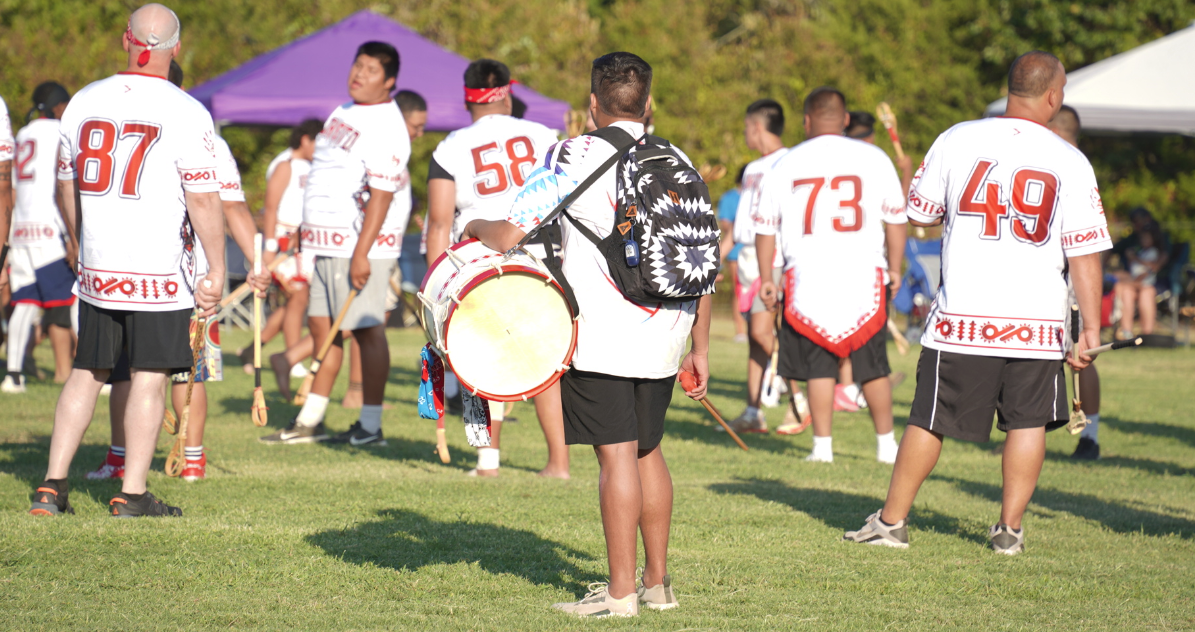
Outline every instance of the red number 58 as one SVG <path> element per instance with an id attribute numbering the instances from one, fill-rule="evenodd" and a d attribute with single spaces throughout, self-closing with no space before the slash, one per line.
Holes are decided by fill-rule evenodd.
<path id="1" fill-rule="evenodd" d="M 505 142 L 505 150 L 509 163 L 509 179 L 506 168 L 499 162 L 485 163 L 483 159 L 486 153 L 499 150 L 497 141 L 475 148 L 471 151 L 474 161 L 475 173 L 480 176 L 485 173 L 493 173 L 497 180 L 491 183 L 488 177 L 475 183 L 475 190 L 478 196 L 496 195 L 506 191 L 512 183 L 517 187 L 522 187 L 526 176 L 524 165 L 530 165 L 536 162 L 534 147 L 529 139 L 521 136 L 510 139 Z"/>

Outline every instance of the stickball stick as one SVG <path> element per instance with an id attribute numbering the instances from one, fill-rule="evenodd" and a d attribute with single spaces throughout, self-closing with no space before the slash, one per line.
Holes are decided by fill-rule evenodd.
<path id="1" fill-rule="evenodd" d="M 353 301 L 358 294 L 358 290 L 354 288 L 350 292 L 337 317 L 331 327 L 326 338 L 313 361 L 311 367 L 300 388 L 293 400 L 293 404 L 300 406 L 304 404 L 313 384 L 313 382 L 322 362 L 329 350 Z"/>
<path id="2" fill-rule="evenodd" d="M 714 407 L 709 403 L 704 396 L 698 400 L 732 438 L 744 451 L 748 451 L 749 449 L 734 431 L 730 427 Z M 682 370 L 679 374 L 679 380 L 682 386 L 686 390 L 693 390 L 697 385 L 696 378 L 690 373 Z"/>
<path id="3" fill-rule="evenodd" d="M 180 476 L 184 468 L 185 462 L 185 448 L 191 403 L 198 362 L 202 356 L 202 351 L 206 342 L 207 318 L 198 318 L 193 321 L 196 325 L 196 331 L 190 342 L 192 361 L 189 372 L 182 418 L 178 424 L 176 441 L 166 460 L 164 469 L 167 476 L 174 477 Z"/>
<path id="4" fill-rule="evenodd" d="M 1136 338 L 1114 342 L 1090 349 L 1085 352 L 1088 356 L 1094 357 L 1105 352 L 1140 346 L 1143 342 L 1143 338 L 1137 336 Z"/>
<path id="5" fill-rule="evenodd" d="M 878 117 L 888 132 L 898 158 L 902 160 L 905 155 L 900 141 L 897 126 L 897 120 L 890 107 L 886 102 L 881 102 L 877 107 L 877 113 Z"/>
<path id="6" fill-rule="evenodd" d="M 259 427 L 264 427 L 268 421 L 268 408 L 265 402 L 261 382 L 261 356 L 262 298 L 254 291 L 254 376 L 255 384 L 251 415 L 254 424 Z M 263 235 L 259 233 L 254 235 L 254 273 L 257 277 L 262 274 Z"/>
<path id="7" fill-rule="evenodd" d="M 899 354 L 903 356 L 908 353 L 910 346 L 907 339 L 899 330 L 895 323 L 891 319 L 887 319 L 887 328 L 891 335 L 892 335 Z"/>
<path id="8" fill-rule="evenodd" d="M 248 283 L 243 283 L 234 289 L 225 297 L 220 302 L 216 312 L 218 312 L 228 305 L 238 301 L 247 293 L 252 289 Z M 266 269 L 267 272 L 272 272 L 282 263 L 289 259 L 290 255 L 286 253 L 280 253 Z"/>
<path id="9" fill-rule="evenodd" d="M 1080 371 L 1072 370 L 1074 396 L 1070 419 L 1066 427 L 1072 435 L 1080 433 L 1090 423 L 1081 408 L 1080 379 Z M 1079 325 L 1079 305 L 1071 305 L 1071 336 L 1073 344 L 1077 344 L 1080 336 Z"/>

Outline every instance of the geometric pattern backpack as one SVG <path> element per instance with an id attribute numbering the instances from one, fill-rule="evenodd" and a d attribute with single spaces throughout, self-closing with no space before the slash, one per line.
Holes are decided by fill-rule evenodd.
<path id="1" fill-rule="evenodd" d="M 603 239 L 577 221 L 571 224 L 596 246 L 607 262 L 612 279 L 626 297 L 644 303 L 690 301 L 713 292 L 720 261 L 719 241 L 720 233 L 707 186 L 697 171 L 682 158 L 667 140 L 649 135 L 639 143 L 623 129 L 611 126 L 588 133 L 621 148 L 631 145 L 617 162 L 617 205 L 613 227 L 609 236 Z"/>

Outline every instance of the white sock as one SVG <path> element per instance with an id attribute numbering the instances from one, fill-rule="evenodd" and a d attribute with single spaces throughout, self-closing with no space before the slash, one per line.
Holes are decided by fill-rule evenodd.
<path id="1" fill-rule="evenodd" d="M 30 339 L 33 325 L 37 317 L 38 308 L 32 304 L 24 303 L 17 303 L 9 321 L 7 344 L 8 359 L 7 363 L 8 373 L 15 375 L 22 373 L 27 344 Z"/>
<path id="2" fill-rule="evenodd" d="M 853 402 L 858 402 L 861 393 L 857 384 L 853 383 L 844 385 L 842 389 L 844 394 Z"/>
<path id="3" fill-rule="evenodd" d="M 381 430 L 383 405 L 363 405 L 360 414 L 360 422 L 362 428 L 372 434 L 376 434 Z"/>
<path id="4" fill-rule="evenodd" d="M 813 454 L 825 456 L 832 456 L 832 436 L 827 436 L 823 437 L 814 435 L 813 440 L 813 445 L 812 450 Z"/>
<path id="5" fill-rule="evenodd" d="M 330 398 L 311 393 L 310 392 L 297 418 L 298 424 L 305 427 L 314 427 L 323 421 Z"/>
<path id="6" fill-rule="evenodd" d="M 1087 438 L 1097 443 L 1098 441 L 1099 413 L 1094 413 L 1096 414 L 1087 415 L 1090 424 L 1083 429 L 1080 434 L 1080 438 Z"/>
<path id="7" fill-rule="evenodd" d="M 116 446 L 110 446 L 110 451 L 113 455 L 121 458 L 125 458 L 125 448 Z"/>
<path id="8" fill-rule="evenodd" d="M 894 431 L 889 431 L 888 433 L 882 434 L 877 433 L 877 439 L 878 445 L 882 448 L 886 448 L 897 449 L 898 445 L 895 440 Z"/>
<path id="9" fill-rule="evenodd" d="M 186 460 L 195 461 L 203 457 L 203 446 L 184 446 L 184 455 Z"/>
<path id="10" fill-rule="evenodd" d="M 459 382 L 455 374 L 450 371 L 446 371 L 444 381 L 444 396 L 446 400 L 454 398 L 459 396 L 460 392 Z"/>
<path id="11" fill-rule="evenodd" d="M 495 448 L 478 447 L 478 458 L 477 469 L 482 470 L 491 470 L 498 469 L 500 464 L 500 450 Z"/>
<path id="12" fill-rule="evenodd" d="M 747 406 L 744 413 L 744 416 L 750 418 L 756 418 L 759 416 L 760 410 L 758 407 Z"/>

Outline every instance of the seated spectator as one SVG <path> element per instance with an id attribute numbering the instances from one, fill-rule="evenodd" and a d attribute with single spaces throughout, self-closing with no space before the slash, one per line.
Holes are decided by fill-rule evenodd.
<path id="1" fill-rule="evenodd" d="M 1114 290 L 1121 303 L 1122 315 L 1117 339 L 1132 338 L 1135 315 L 1139 315 L 1141 333 L 1147 335 L 1153 333 L 1156 322 L 1157 309 L 1156 298 L 1157 294 L 1156 283 L 1158 273 L 1168 264 L 1170 247 L 1168 238 L 1147 209 L 1138 207 L 1129 214 L 1134 231 L 1115 245 L 1109 253 L 1118 255 L 1122 269 L 1116 273 L 1117 282 Z"/>

